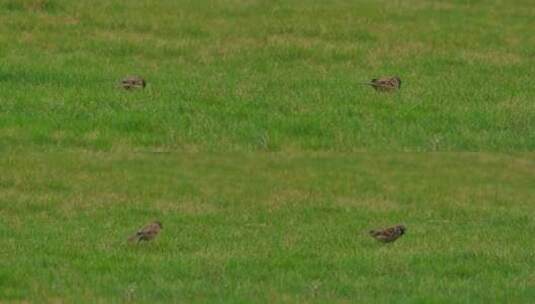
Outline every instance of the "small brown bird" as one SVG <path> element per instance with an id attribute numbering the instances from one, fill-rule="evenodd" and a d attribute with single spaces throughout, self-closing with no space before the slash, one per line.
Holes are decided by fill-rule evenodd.
<path id="1" fill-rule="evenodd" d="M 401 81 L 400 77 L 396 76 L 391 76 L 393 77 L 383 77 L 375 79 L 373 79 L 369 82 L 364 83 L 360 83 L 360 84 L 369 85 L 373 87 L 376 91 L 385 92 L 394 92 L 400 89 L 401 85 Z"/>
<path id="2" fill-rule="evenodd" d="M 132 236 L 128 239 L 130 242 L 137 241 L 138 244 L 141 241 L 149 241 L 155 238 L 163 227 L 160 221 L 154 221 L 136 232 L 136 234 Z"/>
<path id="3" fill-rule="evenodd" d="M 127 90 L 141 88 L 141 89 L 145 88 L 146 84 L 146 82 L 142 77 L 133 75 L 134 76 L 128 76 L 121 80 L 121 84 L 120 82 L 121 87 Z"/>
<path id="4" fill-rule="evenodd" d="M 385 229 L 381 229 L 373 230 L 369 231 L 370 235 L 377 240 L 386 243 L 393 242 L 405 233 L 406 229 L 407 228 L 403 225 L 395 225 L 397 226 L 387 228 Z"/>

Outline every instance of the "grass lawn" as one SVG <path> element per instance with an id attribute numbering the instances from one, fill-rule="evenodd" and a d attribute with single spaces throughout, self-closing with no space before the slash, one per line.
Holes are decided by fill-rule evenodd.
<path id="1" fill-rule="evenodd" d="M 40 149 L 71 146 L 97 150 L 109 150 L 144 146 L 171 149 L 226 151 L 434 151 L 525 151 L 535 149 L 535 77 L 535 34 L 535 4 L 530 0 L 496 1 L 455 0 L 447 1 L 412 0 L 406 1 L 271 1 L 139 0 L 131 1 L 105 0 L 1 0 L 0 8 L 0 145 L 35 146 Z M 402 77 L 402 93 L 392 96 L 378 95 L 372 89 L 356 84 L 378 76 L 396 74 Z M 144 92 L 124 92 L 116 88 L 118 80 L 131 73 L 142 74 L 150 84 Z"/>
<path id="2" fill-rule="evenodd" d="M 272 153 L 222 154 L 82 153 L 36 153 L 16 152 L 0 159 L 0 248 L 0 296 L 6 300 L 52 301 L 59 299 L 71 302 L 115 301 L 252 302 L 313 302 L 322 303 L 345 302 L 374 303 L 410 302 L 529 303 L 535 299 L 535 244 L 533 240 L 535 209 L 535 157 L 532 153 L 511 156 L 488 154 L 411 154 L 295 155 Z M 165 228 L 154 243 L 129 246 L 126 240 L 138 227 L 153 219 L 161 219 Z M 407 234 L 393 244 L 381 245 L 367 235 L 369 229 L 403 222 L 408 228 Z"/>
<path id="3" fill-rule="evenodd" d="M 107 303 L 111 302 L 300 303 L 535 303 L 535 152 L 535 35 L 535 4 L 528 0 L 287 1 L 129 0 L 0 0 L 0 302 L 34 302 Z M 379 76 L 396 74 L 402 77 L 402 90 L 395 94 L 379 94 L 357 83 Z M 163 232 L 154 242 L 132 246 L 125 240 L 139 228 L 155 218 L 163 221 Z M 402 223 L 408 226 L 407 234 L 393 244 L 381 245 L 367 235 L 367 230 Z M 118 80 L 132 73 L 146 77 L 147 89 L 128 92 L 118 88 Z"/>

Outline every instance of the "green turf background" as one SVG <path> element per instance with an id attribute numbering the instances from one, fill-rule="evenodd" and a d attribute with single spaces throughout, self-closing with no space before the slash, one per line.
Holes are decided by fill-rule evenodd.
<path id="1" fill-rule="evenodd" d="M 50 149 L 54 147 L 78 147 L 94 150 L 130 149 L 134 147 L 161 147 L 174 150 L 251 151 L 529 151 L 535 149 L 535 82 L 535 39 L 532 30 L 535 26 L 535 5 L 530 1 L 299 1 L 89 1 L 3 0 L 0 5 L 2 16 L 0 20 L 0 144 Z M 401 75 L 403 90 L 394 96 L 377 95 L 372 89 L 356 84 L 378 76 Z M 117 82 L 127 74 L 141 74 L 150 84 L 144 92 L 124 92 L 117 89 Z"/>
<path id="2" fill-rule="evenodd" d="M 0 302 L 77 303 L 535 303 L 535 220 L 535 34 L 535 3 L 531 0 L 398 0 L 261 1 L 257 0 L 127 0 L 0 0 Z M 141 226 L 157 218 L 165 225 L 157 241 L 129 247 L 125 240 Z M 403 87 L 398 94 L 379 94 L 357 83 L 382 75 L 400 75 Z M 399 223 L 407 225 L 407 234 L 391 245 L 380 245 L 367 235 L 367 230 Z M 122 76 L 140 74 L 149 82 L 145 90 L 126 92 L 117 86 Z"/>

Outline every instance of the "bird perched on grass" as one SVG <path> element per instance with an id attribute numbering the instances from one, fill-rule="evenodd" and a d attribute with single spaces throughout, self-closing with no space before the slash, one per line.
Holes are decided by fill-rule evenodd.
<path id="1" fill-rule="evenodd" d="M 401 85 L 401 81 L 400 77 L 396 76 L 393 76 L 389 77 L 383 77 L 375 79 L 373 79 L 369 82 L 361 83 L 360 84 L 373 86 L 372 87 L 377 91 L 382 92 L 394 92 L 400 89 Z"/>
<path id="2" fill-rule="evenodd" d="M 145 88 L 146 84 L 146 82 L 142 77 L 133 75 L 134 76 L 128 76 L 121 80 L 120 84 L 122 88 L 127 89 L 125 90 L 136 89 L 141 88 L 141 89 Z"/>
<path id="3" fill-rule="evenodd" d="M 396 226 L 383 229 L 381 229 L 373 230 L 369 231 L 370 235 L 377 240 L 386 243 L 393 242 L 405 233 L 406 229 L 407 228 L 403 225 L 396 225 Z"/>
<path id="4" fill-rule="evenodd" d="M 155 238 L 163 227 L 160 221 L 154 221 L 136 232 L 136 234 L 135 234 L 128 239 L 131 243 L 132 242 L 136 241 L 138 243 L 141 241 L 149 241 Z"/>

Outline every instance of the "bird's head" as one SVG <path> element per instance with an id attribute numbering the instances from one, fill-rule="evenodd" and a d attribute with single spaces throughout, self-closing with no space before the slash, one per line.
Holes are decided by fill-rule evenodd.
<path id="1" fill-rule="evenodd" d="M 406 229 L 406 227 L 402 224 L 398 225 L 397 227 L 399 230 L 401 235 L 403 235 L 405 233 Z"/>
<path id="2" fill-rule="evenodd" d="M 154 224 L 158 225 L 161 230 L 163 227 L 162 223 L 159 221 L 155 221 Z"/>
<path id="3" fill-rule="evenodd" d="M 399 89 L 401 86 L 401 80 L 399 76 L 394 76 L 396 77 L 392 77 L 397 81 L 398 85 Z"/>

